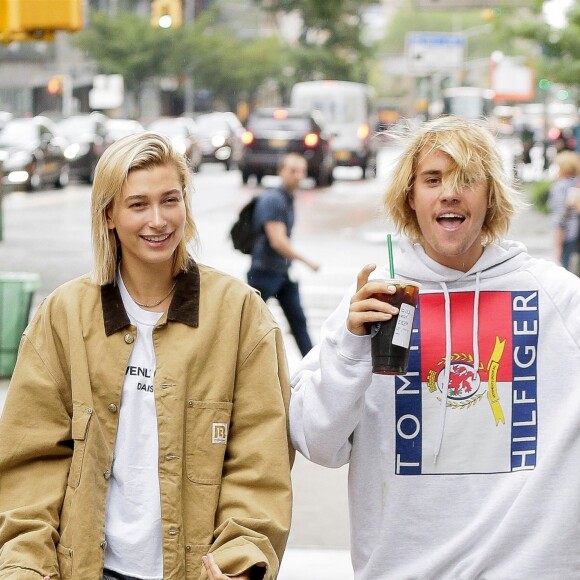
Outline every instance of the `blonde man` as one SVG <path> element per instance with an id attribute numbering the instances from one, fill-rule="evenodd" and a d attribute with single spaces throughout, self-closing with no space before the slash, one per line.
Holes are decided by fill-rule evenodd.
<path id="1" fill-rule="evenodd" d="M 511 580 L 574 578 L 580 568 L 577 540 L 580 529 L 580 471 L 575 467 L 580 453 L 580 398 L 576 380 L 580 373 L 580 280 L 553 263 L 532 258 L 520 243 L 503 239 L 520 199 L 505 176 L 496 144 L 487 129 L 474 122 L 454 117 L 443 117 L 424 124 L 410 136 L 385 195 L 385 207 L 401 236 L 394 262 L 396 276 L 422 283 L 409 344 L 411 351 L 408 373 L 392 376 L 372 374 L 369 326 L 392 318 L 398 309 L 373 297 L 379 293 L 393 293 L 396 287 L 368 276 L 389 279 L 389 269 L 366 265 L 358 274 L 357 281 L 323 327 L 320 342 L 304 360 L 293 377 L 290 416 L 292 442 L 299 451 L 314 462 L 334 468 L 350 463 L 349 492 L 352 561 L 356 580 L 381 580 L 420 578 Z"/>
<path id="2" fill-rule="evenodd" d="M 291 511 L 290 458 L 286 432 L 289 386 L 281 333 L 259 296 L 242 282 L 194 261 L 186 249 L 196 231 L 190 208 L 191 169 L 167 139 L 151 132 L 120 139 L 105 152 L 96 169 L 92 197 L 92 227 L 95 263 L 93 272 L 56 289 L 39 308 L 25 332 L 0 423 L 0 579 L 5 580 L 59 579 L 64 580 L 175 580 L 275 578 L 287 538 Z"/>

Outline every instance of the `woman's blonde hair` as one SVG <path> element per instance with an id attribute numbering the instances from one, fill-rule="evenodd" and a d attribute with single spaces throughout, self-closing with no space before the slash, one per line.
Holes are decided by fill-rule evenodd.
<path id="1" fill-rule="evenodd" d="M 115 280 L 117 266 L 120 255 L 120 245 L 115 231 L 108 228 L 107 221 L 107 212 L 120 197 L 129 175 L 133 171 L 171 164 L 176 168 L 180 178 L 185 206 L 185 221 L 184 234 L 174 254 L 173 275 L 187 269 L 189 258 L 187 244 L 192 240 L 197 238 L 197 231 L 191 211 L 190 200 L 192 189 L 191 169 L 185 156 L 178 152 L 167 138 L 155 133 L 146 132 L 121 138 L 107 148 L 96 166 L 92 190 L 91 207 L 92 237 L 94 260 L 92 278 L 94 282 L 101 285 L 111 283 Z"/>
<path id="2" fill-rule="evenodd" d="M 452 164 L 450 173 L 444 176 L 443 186 L 451 191 L 469 187 L 482 180 L 487 181 L 489 193 L 489 205 L 482 229 L 482 242 L 486 244 L 498 240 L 507 233 L 512 219 L 518 207 L 522 204 L 519 193 L 506 174 L 495 140 L 489 129 L 480 122 L 453 116 L 443 116 L 427 122 L 415 130 L 407 129 L 404 133 L 394 136 L 407 141 L 407 146 L 396 164 L 391 182 L 384 196 L 384 207 L 398 231 L 408 236 L 412 241 L 422 243 L 423 238 L 415 212 L 409 204 L 408 198 L 413 191 L 419 156 L 435 150 L 445 153 L 451 158 Z"/>
<path id="3" fill-rule="evenodd" d="M 569 178 L 578 176 L 580 173 L 580 155 L 573 151 L 565 150 L 560 152 L 555 156 L 554 161 L 555 165 L 557 165 L 559 169 L 559 173 L 561 177 Z"/>

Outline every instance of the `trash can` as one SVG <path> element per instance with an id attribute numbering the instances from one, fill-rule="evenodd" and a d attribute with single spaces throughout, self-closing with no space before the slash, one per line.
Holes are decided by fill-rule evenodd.
<path id="1" fill-rule="evenodd" d="M 17 272 L 0 272 L 0 378 L 10 377 L 14 369 L 20 340 L 28 322 L 34 292 L 40 288 L 40 277 L 37 273 Z"/>

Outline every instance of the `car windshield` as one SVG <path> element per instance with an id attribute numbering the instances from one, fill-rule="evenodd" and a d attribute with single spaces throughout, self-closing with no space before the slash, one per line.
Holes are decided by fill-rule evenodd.
<path id="1" fill-rule="evenodd" d="M 155 132 L 171 137 L 182 137 L 186 136 L 186 130 L 184 126 L 180 123 L 176 122 L 172 120 L 160 120 L 152 122 L 149 126 L 149 130 Z"/>
<path id="2" fill-rule="evenodd" d="M 252 117 L 248 123 L 248 128 L 253 131 L 281 131 L 304 132 L 308 132 L 311 128 L 311 124 L 309 119 L 305 117 L 294 117 L 283 119 L 277 119 L 273 117 Z"/>
<path id="3" fill-rule="evenodd" d="M 198 125 L 201 132 L 209 134 L 214 132 L 221 131 L 227 131 L 228 127 L 227 122 L 222 118 L 218 116 L 209 115 L 207 116 L 201 116 L 196 119 Z"/>
<path id="4" fill-rule="evenodd" d="M 0 146 L 14 146 L 27 145 L 38 140 L 38 131 L 37 126 L 25 120 L 17 120 L 7 123 L 0 133 Z"/>
<path id="5" fill-rule="evenodd" d="M 94 134 L 96 126 L 96 121 L 89 116 L 84 117 L 82 116 L 73 116 L 75 117 L 70 117 L 59 122 L 59 126 L 65 136 L 70 139 L 79 137 L 79 135 L 90 135 Z"/>

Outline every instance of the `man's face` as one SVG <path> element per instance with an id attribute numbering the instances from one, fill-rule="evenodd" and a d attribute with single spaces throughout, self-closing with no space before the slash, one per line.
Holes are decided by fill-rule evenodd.
<path id="1" fill-rule="evenodd" d="M 441 151 L 425 148 L 419 153 L 414 186 L 409 199 L 409 204 L 416 214 L 419 226 L 423 236 L 424 249 L 428 256 L 447 267 L 466 272 L 475 264 L 483 252 L 481 241 L 481 232 L 488 207 L 488 186 L 485 180 L 477 182 L 472 186 L 463 188 L 459 191 L 450 191 L 443 187 L 444 178 L 448 175 L 453 165 L 449 156 Z"/>
<path id="2" fill-rule="evenodd" d="M 288 158 L 279 172 L 283 185 L 289 192 L 293 192 L 298 188 L 300 183 L 307 175 L 307 164 L 305 159 L 298 157 L 291 157 Z"/>

